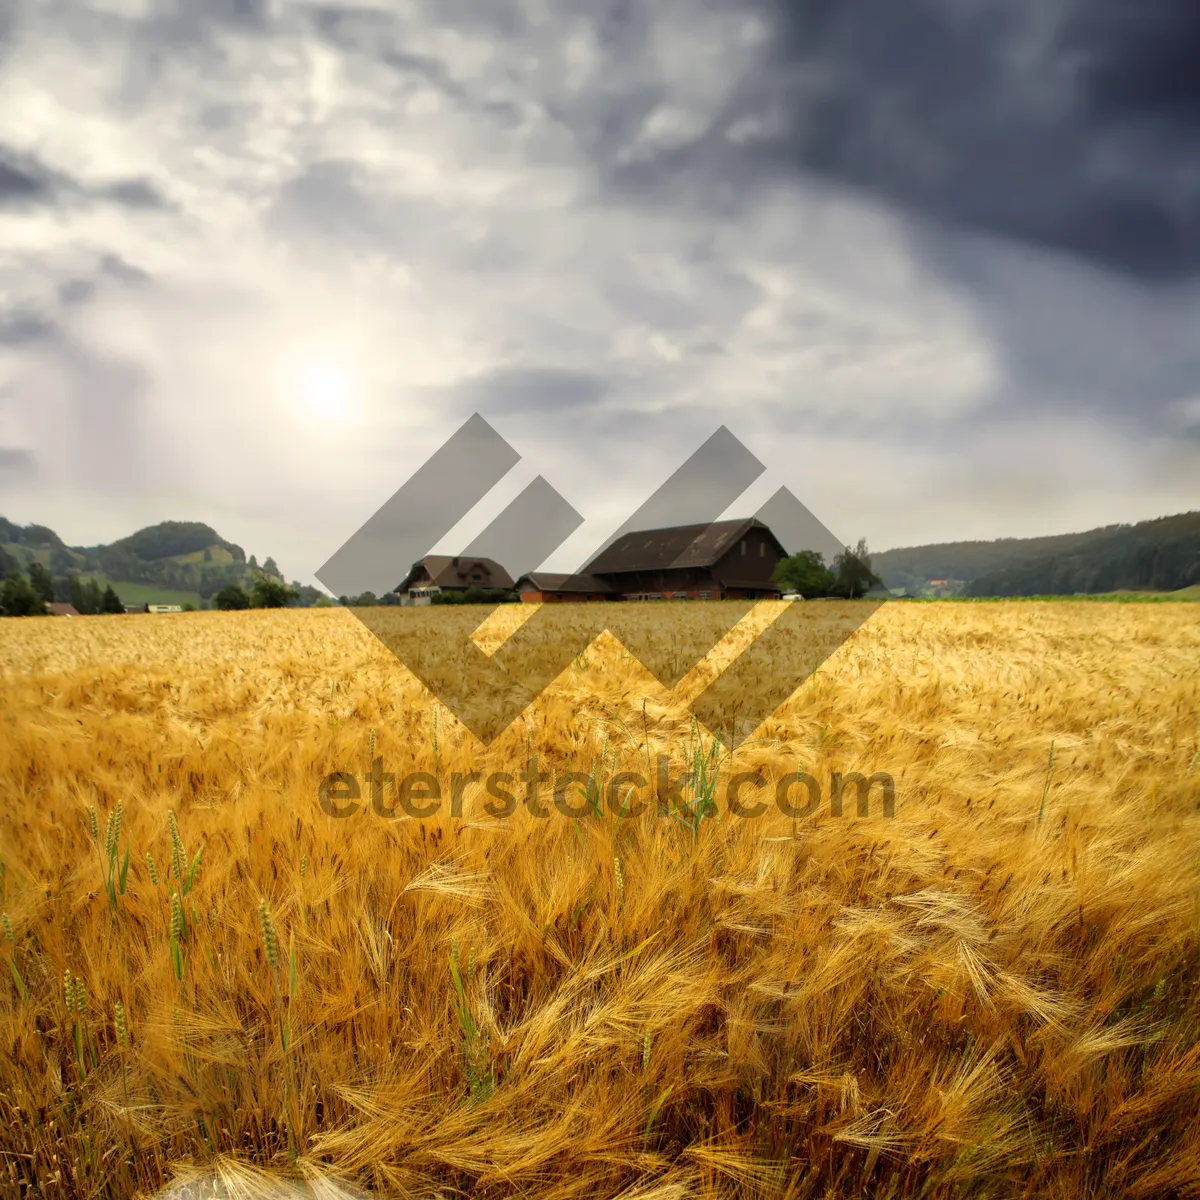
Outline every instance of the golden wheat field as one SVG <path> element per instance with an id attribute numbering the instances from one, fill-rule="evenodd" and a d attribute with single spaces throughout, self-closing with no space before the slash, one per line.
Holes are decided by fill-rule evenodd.
<path id="1" fill-rule="evenodd" d="M 288 1180 L 330 1197 L 341 1187 L 386 1197 L 585 1197 L 1198 1196 L 1200 1187 L 1200 626 L 1192 606 L 1053 603 L 885 604 L 817 670 L 782 638 L 771 669 L 793 671 L 796 693 L 731 754 L 693 723 L 686 705 L 783 605 L 763 605 L 669 692 L 610 634 L 575 656 L 513 724 L 485 747 L 345 609 L 0 620 L 0 849 L 5 967 L 0 968 L 0 1196 L 129 1197 L 205 1179 L 190 1195 L 257 1196 Z M 446 645 L 464 612 L 424 608 L 391 615 L 417 644 Z M 881 787 L 835 807 L 833 774 L 891 777 L 895 808 L 886 815 Z M 504 804 L 484 781 L 532 762 L 551 782 L 528 801 L 522 782 Z M 815 781 L 816 800 L 787 814 L 776 803 L 780 781 L 801 770 Z M 528 611 L 501 608 L 477 640 L 491 650 Z M 383 776 L 416 780 L 401 806 Z M 814 620 L 834 620 L 841 605 L 804 605 Z M 666 796 L 655 789 L 659 755 L 669 766 Z M 648 629 L 662 606 L 641 606 Z"/>

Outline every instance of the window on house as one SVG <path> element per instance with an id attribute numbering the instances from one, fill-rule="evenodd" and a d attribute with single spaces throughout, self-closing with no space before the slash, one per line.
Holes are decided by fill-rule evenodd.
<path id="1" fill-rule="evenodd" d="M 743 538 L 740 543 L 740 552 L 744 557 L 746 553 L 746 542 Z"/>
<path id="2" fill-rule="evenodd" d="M 711 600 L 713 594 L 709 591 L 701 591 L 699 594 L 699 599 L 704 600 Z"/>
<path id="3" fill-rule="evenodd" d="M 478 573 L 473 573 L 470 578 L 474 581 L 481 581 L 483 577 Z"/>
<path id="4" fill-rule="evenodd" d="M 765 542 L 760 542 L 760 557 L 765 557 Z"/>

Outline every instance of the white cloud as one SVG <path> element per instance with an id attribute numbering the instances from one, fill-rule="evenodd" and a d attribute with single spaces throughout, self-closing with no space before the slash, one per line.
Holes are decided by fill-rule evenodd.
<path id="1" fill-rule="evenodd" d="M 619 98 L 644 90 L 647 107 L 619 138 L 611 161 L 684 146 L 713 128 L 762 49 L 764 26 L 730 10 L 698 15 L 679 38 L 680 8 L 668 4 L 641 35 L 612 46 L 588 18 L 545 5 L 523 33 L 461 22 L 430 1 L 344 11 L 321 37 L 313 8 L 280 4 L 265 31 L 151 20 L 142 5 L 112 1 L 86 9 L 27 4 L 5 69 L 0 141 L 89 186 L 144 179 L 167 203 L 147 210 L 72 200 L 0 216 L 0 296 L 51 311 L 64 280 L 95 275 L 106 253 L 150 274 L 145 287 L 106 281 L 86 304 L 55 311 L 61 340 L 38 348 L 0 345 L 0 413 L 34 451 L 40 475 L 6 485 L 5 516 L 56 523 L 72 543 L 116 535 L 115 522 L 201 518 L 304 579 L 465 418 L 460 389 L 509 368 L 550 369 L 605 381 L 606 396 L 555 405 L 509 402 L 493 422 L 522 450 L 558 465 L 545 473 L 592 521 L 578 544 L 619 519 L 720 422 L 755 444 L 797 492 L 849 538 L 866 531 L 874 542 L 926 540 L 920 508 L 896 505 L 897 480 L 922 492 L 914 461 L 931 477 L 956 478 L 977 515 L 936 521 L 939 537 L 973 526 L 1002 499 L 971 487 L 971 467 L 953 454 L 986 455 L 986 447 L 946 439 L 1010 388 L 1015 374 L 988 316 L 931 263 L 909 223 L 861 198 L 803 181 L 750 184 L 727 212 L 682 186 L 672 206 L 605 187 L 594 151 Z M 305 389 L 312 370 L 340 375 L 345 417 L 321 422 Z M 1127 476 L 1106 507 L 1153 497 L 1178 508 L 1177 496 Z M 847 495 L 846 456 L 872 469 Z M 908 446 L 888 445 L 898 426 L 907 430 Z M 1085 525 L 1089 502 L 1067 507 Z M 110 455 L 109 469 L 79 466 Z"/>

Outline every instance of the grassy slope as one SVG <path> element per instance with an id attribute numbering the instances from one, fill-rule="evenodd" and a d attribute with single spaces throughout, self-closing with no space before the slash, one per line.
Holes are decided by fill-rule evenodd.
<path id="1" fill-rule="evenodd" d="M 199 595 L 193 591 L 178 590 L 152 584 L 134 583 L 112 580 L 102 575 L 95 575 L 102 589 L 111 583 L 124 605 L 141 605 L 147 603 L 178 604 L 190 603 L 199 608 L 201 601 Z"/>
<path id="2" fill-rule="evenodd" d="M 909 597 L 926 602 L 985 603 L 1023 603 L 1032 601 L 1043 602 L 1047 601 L 1060 602 L 1156 603 L 1200 600 L 1200 584 L 1170 592 L 1156 592 L 1123 590 L 1107 593 L 1068 595 L 994 597 L 945 597 L 940 599 L 932 597 Z"/>
<path id="3" fill-rule="evenodd" d="M 212 564 L 226 564 L 234 561 L 231 553 L 223 547 L 215 545 L 208 548 Z M 171 556 L 171 561 L 183 563 L 196 563 L 204 565 L 204 549 L 187 554 Z"/>

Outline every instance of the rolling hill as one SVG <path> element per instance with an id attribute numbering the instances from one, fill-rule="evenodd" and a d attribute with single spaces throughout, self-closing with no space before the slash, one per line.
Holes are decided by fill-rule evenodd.
<path id="1" fill-rule="evenodd" d="M 872 565 L 888 586 L 918 591 L 932 579 L 962 581 L 969 597 L 1106 593 L 1122 590 L 1171 592 L 1200 583 L 1200 512 L 1190 512 L 1139 523 L 1114 525 L 1079 533 L 1034 538 L 948 543 L 896 549 L 872 554 Z"/>
<path id="2" fill-rule="evenodd" d="M 236 544 L 221 537 L 211 526 L 197 522 L 166 521 L 146 527 L 110 544 L 70 546 L 50 527 L 34 524 L 20 526 L 0 516 L 0 575 L 27 570 L 35 560 L 47 568 L 65 599 L 70 578 L 96 579 L 102 587 L 111 583 L 123 603 L 131 605 L 149 602 L 202 604 L 230 582 L 248 587 L 259 570 L 283 579 L 272 559 L 267 558 L 261 568 Z"/>

